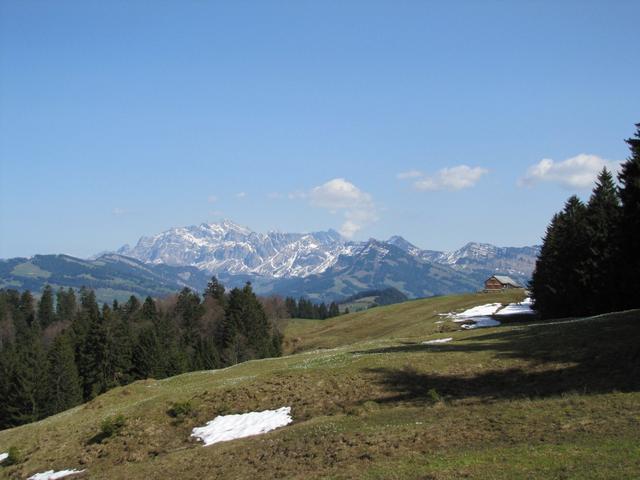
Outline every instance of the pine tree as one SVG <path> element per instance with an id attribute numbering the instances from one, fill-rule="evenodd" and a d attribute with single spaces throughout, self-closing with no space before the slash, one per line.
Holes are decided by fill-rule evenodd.
<path id="1" fill-rule="evenodd" d="M 615 261 L 617 254 L 618 231 L 620 207 L 616 187 L 610 172 L 605 167 L 600 174 L 587 206 L 586 218 L 588 239 L 587 240 L 589 250 L 585 259 L 585 263 L 587 284 L 585 288 L 586 295 L 584 301 L 587 308 L 586 313 L 594 314 L 611 311 L 615 308 L 615 299 L 617 295 L 617 286 L 613 280 L 616 275 Z"/>
<path id="2" fill-rule="evenodd" d="M 141 307 L 140 302 L 136 296 L 131 295 L 128 300 L 123 307 L 124 312 L 128 319 L 132 319 Z"/>
<path id="3" fill-rule="evenodd" d="M 68 335 L 63 333 L 56 337 L 48 355 L 47 391 L 46 414 L 49 415 L 65 410 L 81 403 L 83 398 L 78 371 L 75 362 L 75 358 L 72 341 Z"/>
<path id="4" fill-rule="evenodd" d="M 291 297 L 287 297 L 285 300 L 285 306 L 290 318 L 299 318 L 298 310 L 298 306 L 296 301 L 295 299 Z"/>
<path id="5" fill-rule="evenodd" d="M 530 288 L 534 302 L 534 308 L 540 313 L 543 318 L 548 318 L 553 316 L 559 309 L 558 303 L 562 300 L 559 295 L 561 287 L 560 284 L 563 280 L 558 276 L 559 268 L 559 258 L 558 233 L 559 232 L 562 213 L 557 213 L 553 217 L 546 230 L 540 253 L 537 259 L 535 267 L 530 284 Z"/>
<path id="6" fill-rule="evenodd" d="M 586 207 L 575 194 L 568 199 L 562 212 L 554 217 L 547 231 L 531 284 L 536 309 L 546 318 L 553 317 L 563 317 L 586 314 L 587 287 L 589 283 L 587 266 L 588 250 L 588 241 L 586 215 Z"/>
<path id="7" fill-rule="evenodd" d="M 199 298 L 198 294 L 185 287 L 178 296 L 176 307 L 176 313 L 181 317 L 181 325 L 183 332 L 183 342 L 190 354 L 195 345 L 199 335 L 199 328 L 200 318 L 203 314 L 204 310 Z"/>
<path id="8" fill-rule="evenodd" d="M 45 415 L 46 383 L 46 356 L 42 342 L 40 329 L 36 320 L 31 326 L 22 319 L 16 323 L 16 342 L 15 359 L 10 370 L 8 380 L 8 389 L 6 401 L 6 411 L 7 419 L 10 425 L 18 425 L 35 421 Z"/>
<path id="9" fill-rule="evenodd" d="M 66 291 L 61 287 L 56 294 L 56 317 L 57 321 L 70 321 L 74 318 L 77 309 L 77 305 L 75 293 L 72 288 L 68 288 Z"/>
<path id="10" fill-rule="evenodd" d="M 331 302 L 331 303 L 329 307 L 328 316 L 331 317 L 335 317 L 340 315 L 339 307 L 338 306 L 335 302 Z"/>
<path id="11" fill-rule="evenodd" d="M 179 331 L 177 327 L 175 319 L 171 318 L 165 314 L 160 314 L 155 325 L 155 331 L 159 342 L 162 355 L 161 362 L 159 368 L 164 376 L 173 376 L 186 371 L 188 364 L 188 356 L 182 344 Z"/>
<path id="12" fill-rule="evenodd" d="M 192 371 L 201 370 L 211 370 L 219 367 L 220 361 L 218 353 L 212 338 L 200 338 L 195 345 L 195 350 L 190 368 Z"/>
<path id="13" fill-rule="evenodd" d="M 205 290 L 203 297 L 209 297 L 213 298 L 217 300 L 221 306 L 225 306 L 225 288 L 223 284 L 219 282 L 215 276 L 212 276 Z"/>
<path id="14" fill-rule="evenodd" d="M 157 337 L 154 326 L 147 326 L 140 331 L 137 341 L 133 349 L 133 377 L 139 379 L 154 378 L 159 379 L 167 376 L 164 366 L 163 353 L 161 345 Z"/>
<path id="15" fill-rule="evenodd" d="M 154 322 L 157 321 L 158 313 L 156 305 L 153 299 L 149 295 L 145 300 L 142 306 L 141 311 L 141 316 L 143 320 Z"/>
<path id="16" fill-rule="evenodd" d="M 131 337 L 131 331 L 129 321 L 119 312 L 113 312 L 110 308 L 105 305 L 103 309 L 103 319 L 107 333 L 107 348 L 109 371 L 108 385 L 123 385 L 129 382 L 131 378 L 132 362 L 132 355 L 133 343 Z"/>
<path id="17" fill-rule="evenodd" d="M 218 330 L 216 333 L 216 339 L 217 347 L 221 357 L 221 361 L 224 366 L 232 365 L 239 362 L 241 357 L 243 356 L 243 352 L 238 352 L 238 347 L 241 343 L 239 339 L 240 331 L 241 318 L 243 314 L 243 306 L 242 293 L 240 289 L 235 288 L 230 291 L 228 298 L 224 317 L 218 326 Z"/>
<path id="18" fill-rule="evenodd" d="M 35 318 L 34 301 L 33 297 L 30 291 L 26 290 L 21 294 L 20 299 L 19 308 L 22 315 L 28 325 L 32 324 Z"/>
<path id="19" fill-rule="evenodd" d="M 40 324 L 41 328 L 45 328 L 55 321 L 55 315 L 53 301 L 53 291 L 50 285 L 46 284 L 44 288 L 40 299 L 38 305 L 38 312 L 37 317 Z"/>
<path id="20" fill-rule="evenodd" d="M 17 355 L 15 345 L 11 343 L 4 346 L 0 351 L 0 430 L 8 428 L 14 425 L 12 416 L 10 396 L 12 388 L 11 381 L 17 360 Z"/>
<path id="21" fill-rule="evenodd" d="M 640 122 L 636 126 L 635 138 L 630 138 L 626 140 L 632 155 L 623 163 L 618 177 L 620 184 L 619 194 L 621 202 L 620 230 L 620 249 L 617 263 L 620 273 L 618 282 L 620 289 L 619 308 L 632 308 L 640 306 L 640 179 Z"/>
<path id="22" fill-rule="evenodd" d="M 90 321 L 89 327 L 84 341 L 80 346 L 80 354 L 77 363 L 81 378 L 83 389 L 83 396 L 85 400 L 89 400 L 102 393 L 114 385 L 111 381 L 110 368 L 111 367 L 108 348 L 109 343 L 108 332 L 102 319 L 98 316 Z"/>

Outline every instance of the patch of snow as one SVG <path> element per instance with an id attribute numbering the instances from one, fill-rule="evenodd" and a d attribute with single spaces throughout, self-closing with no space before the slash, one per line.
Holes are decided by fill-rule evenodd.
<path id="1" fill-rule="evenodd" d="M 50 470 L 45 472 L 35 474 L 28 478 L 28 480 L 53 480 L 63 478 L 72 475 L 80 474 L 86 470 L 67 469 L 69 470 L 64 470 L 55 472 L 54 470 Z"/>
<path id="2" fill-rule="evenodd" d="M 455 315 L 454 322 L 462 322 L 467 320 L 471 317 L 484 316 L 493 315 L 497 309 L 501 307 L 501 303 L 492 303 L 473 307 Z"/>
<path id="3" fill-rule="evenodd" d="M 1 463 L 6 459 L 8 458 L 8 453 L 0 453 L 0 463 Z"/>
<path id="4" fill-rule="evenodd" d="M 423 342 L 422 343 L 423 345 L 427 345 L 440 344 L 449 342 L 453 340 L 453 338 L 449 337 L 448 338 L 444 338 L 431 340 Z"/>
<path id="5" fill-rule="evenodd" d="M 498 316 L 505 315 L 535 314 L 535 312 L 532 308 L 532 299 L 528 297 L 520 303 L 512 303 L 507 306 L 494 314 Z"/>
<path id="6" fill-rule="evenodd" d="M 267 410 L 260 412 L 252 412 L 244 414 L 220 415 L 202 427 L 197 427 L 193 429 L 191 436 L 202 440 L 206 446 L 216 443 L 265 433 L 288 424 L 292 422 L 291 411 L 291 407 L 283 407 L 276 410 Z"/>
<path id="7" fill-rule="evenodd" d="M 476 323 L 471 324 L 467 324 L 460 326 L 464 329 L 471 329 L 491 327 L 497 326 L 501 324 L 501 322 L 489 317 L 477 317 L 473 318 L 470 318 L 466 320 L 472 320 Z"/>

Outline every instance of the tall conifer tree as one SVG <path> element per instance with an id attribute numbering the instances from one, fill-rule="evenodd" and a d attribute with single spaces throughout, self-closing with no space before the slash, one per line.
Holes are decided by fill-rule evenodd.
<path id="1" fill-rule="evenodd" d="M 637 126 L 635 136 L 626 140 L 632 154 L 623 165 L 618 176 L 620 184 L 619 194 L 621 201 L 620 236 L 620 249 L 617 264 L 620 270 L 619 284 L 621 289 L 620 308 L 631 308 L 640 306 L 640 161 L 640 122 Z"/>
<path id="2" fill-rule="evenodd" d="M 586 219 L 587 223 L 588 246 L 589 250 L 585 259 L 585 272 L 586 280 L 584 302 L 586 308 L 585 313 L 593 314 L 614 310 L 618 286 L 615 281 L 617 275 L 615 261 L 617 249 L 620 207 L 616 187 L 610 172 L 605 167 L 599 175 L 595 187 L 587 205 Z"/>
<path id="3" fill-rule="evenodd" d="M 41 328 L 45 328 L 51 324 L 55 321 L 55 316 L 53 300 L 53 291 L 50 285 L 47 284 L 43 289 L 41 297 L 38 304 L 38 310 L 37 317 L 40 324 Z"/>
<path id="4" fill-rule="evenodd" d="M 72 341 L 68 335 L 63 333 L 56 337 L 48 355 L 47 393 L 46 408 L 46 414 L 50 415 L 70 408 L 82 402 L 83 397 L 77 368 L 75 362 L 75 358 Z"/>

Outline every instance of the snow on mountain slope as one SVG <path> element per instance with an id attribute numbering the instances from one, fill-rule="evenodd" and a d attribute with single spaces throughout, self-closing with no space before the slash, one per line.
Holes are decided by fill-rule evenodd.
<path id="1" fill-rule="evenodd" d="M 265 234 L 253 232 L 228 220 L 215 224 L 203 224 L 196 226 L 174 228 L 151 237 L 142 237 L 135 247 L 124 246 L 117 252 L 150 263 L 162 263 L 170 265 L 191 265 L 212 273 L 246 274 L 250 273 L 272 277 L 302 277 L 323 272 L 335 263 L 339 255 L 348 252 L 349 248 L 343 238 L 334 230 L 304 234 L 272 232 Z"/>
<path id="2" fill-rule="evenodd" d="M 333 230 L 308 233 L 284 233 L 278 232 L 258 233 L 228 220 L 217 223 L 196 225 L 171 229 L 150 237 L 142 237 L 135 247 L 123 246 L 117 253 L 148 263 L 181 266 L 194 266 L 210 273 L 236 275 L 246 274 L 272 278 L 302 278 L 323 273 L 335 266 L 339 266 L 339 258 L 367 256 L 367 249 L 376 249 L 380 255 L 391 245 L 407 253 L 418 263 L 436 263 L 473 274 L 478 277 L 495 272 L 505 273 L 525 281 L 531 276 L 539 247 L 497 247 L 489 244 L 469 243 L 460 249 L 450 252 L 443 252 L 421 249 L 399 236 L 393 236 L 387 241 L 349 242 Z"/>

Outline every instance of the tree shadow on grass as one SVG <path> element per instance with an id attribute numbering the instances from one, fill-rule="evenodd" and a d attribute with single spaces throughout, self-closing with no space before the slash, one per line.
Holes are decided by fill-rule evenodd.
<path id="1" fill-rule="evenodd" d="M 468 337 L 459 342 L 433 345 L 411 344 L 354 352 L 361 355 L 375 353 L 406 353 L 436 355 L 445 352 L 472 352 L 492 351 L 497 359 L 519 359 L 531 362 L 527 367 L 497 369 L 469 375 L 450 375 L 420 372 L 412 368 L 397 369 L 383 368 L 369 370 L 391 395 L 380 400 L 384 402 L 395 401 L 432 402 L 433 391 L 446 398 L 459 399 L 474 397 L 489 400 L 530 397 L 546 397 L 570 392 L 601 393 L 616 391 L 640 391 L 640 311 L 614 314 L 606 318 L 580 322 L 524 327 Z"/>

